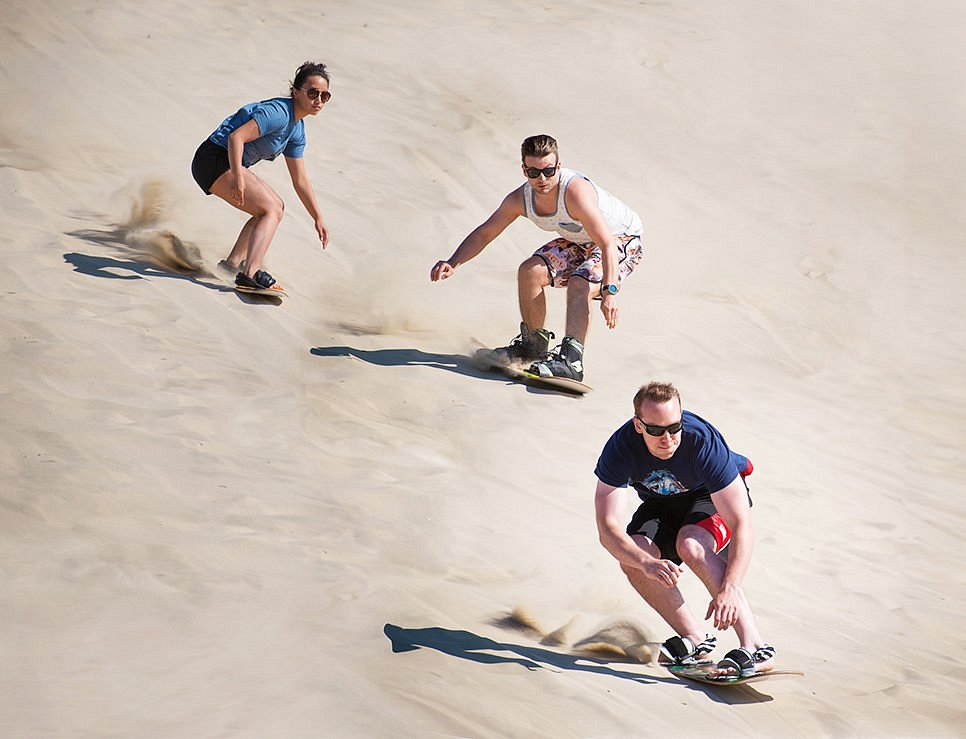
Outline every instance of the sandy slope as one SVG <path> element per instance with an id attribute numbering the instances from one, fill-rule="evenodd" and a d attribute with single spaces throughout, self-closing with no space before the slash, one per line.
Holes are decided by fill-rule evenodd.
<path id="1" fill-rule="evenodd" d="M 0 553 L 2 638 L 0 730 L 10 736 L 629 736 L 633 735 L 952 736 L 966 732 L 964 650 L 964 365 L 963 218 L 966 112 L 961 34 L 966 14 L 956 2 L 796 3 L 468 3 L 286 2 L 266 8 L 224 3 L 11 3 L 0 8 L 0 229 L 4 270 L 0 295 Z M 627 416 L 635 387 L 652 377 L 677 382 L 687 401 L 755 461 L 756 556 L 747 584 L 765 634 L 807 676 L 724 693 L 682 685 L 656 667 L 580 651 L 597 643 L 643 658 L 667 630 L 637 599 L 596 539 L 592 516 L 593 465 L 605 439 Z M 534 392 L 473 370 L 463 357 L 477 342 L 500 343 L 515 333 L 514 267 L 542 238 L 521 222 L 447 283 L 430 286 L 426 273 L 519 182 L 516 151 L 523 136 L 546 130 L 560 139 L 564 163 L 583 171 L 643 213 L 649 252 L 622 296 L 622 326 L 609 333 L 596 317 L 586 359 L 595 393 L 580 400 Z M 307 57 L 332 65 L 334 102 L 308 125 L 308 166 L 334 236 L 322 255 L 280 163 L 258 165 L 290 206 L 268 260 L 293 297 L 281 306 L 248 303 L 202 271 L 225 253 L 242 219 L 195 188 L 187 169 L 196 144 L 238 104 L 283 93 L 293 69 Z M 552 296 L 553 330 L 561 330 L 562 296 Z M 697 610 L 707 599 L 689 579 Z"/>

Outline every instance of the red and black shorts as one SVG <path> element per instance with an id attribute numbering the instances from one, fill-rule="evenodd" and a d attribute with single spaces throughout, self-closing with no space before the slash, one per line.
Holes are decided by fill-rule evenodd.
<path id="1" fill-rule="evenodd" d="M 682 561 L 676 550 L 676 542 L 679 531 L 686 525 L 697 525 L 707 530 L 714 537 L 716 554 L 721 551 L 730 543 L 731 533 L 717 511 L 708 493 L 695 496 L 653 497 L 647 499 L 639 506 L 626 530 L 629 535 L 644 535 L 660 549 L 661 557 L 681 565 Z"/>

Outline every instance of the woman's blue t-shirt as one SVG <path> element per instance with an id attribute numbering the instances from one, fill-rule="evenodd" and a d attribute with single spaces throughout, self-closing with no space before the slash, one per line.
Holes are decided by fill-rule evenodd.
<path id="1" fill-rule="evenodd" d="M 605 444 L 594 473 L 605 484 L 615 487 L 633 486 L 641 498 L 663 497 L 715 493 L 729 485 L 747 467 L 747 458 L 731 451 L 721 434 L 710 423 L 686 410 L 682 414 L 683 427 L 680 445 L 671 458 L 664 461 L 651 455 L 631 419 L 615 432 Z"/>
<path id="2" fill-rule="evenodd" d="M 262 160 L 273 160 L 280 153 L 289 158 L 302 158 L 305 146 L 304 121 L 295 121 L 294 110 L 294 103 L 291 98 L 279 97 L 246 105 L 224 120 L 208 139 L 214 143 L 227 149 L 229 135 L 250 120 L 255 120 L 260 132 L 260 137 L 244 144 L 243 167 L 249 167 Z"/>

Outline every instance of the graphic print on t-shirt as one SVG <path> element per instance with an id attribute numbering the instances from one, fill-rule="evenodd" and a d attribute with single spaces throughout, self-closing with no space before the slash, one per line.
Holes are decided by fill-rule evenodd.
<path id="1" fill-rule="evenodd" d="M 640 484 L 655 495 L 666 496 L 678 495 L 687 492 L 688 489 L 681 483 L 677 479 L 672 473 L 667 470 L 653 470 L 647 476 Z"/>

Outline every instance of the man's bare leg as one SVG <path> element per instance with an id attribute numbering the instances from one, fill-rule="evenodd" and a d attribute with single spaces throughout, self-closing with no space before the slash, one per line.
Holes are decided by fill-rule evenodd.
<path id="1" fill-rule="evenodd" d="M 687 606 L 678 587 L 669 587 L 647 577 L 642 570 L 622 565 L 622 569 L 637 592 L 668 624 L 678 635 L 686 637 L 694 644 L 700 643 L 705 637 L 699 622 Z M 659 548 L 642 535 L 635 535 L 631 538 L 644 550 L 656 558 L 661 558 Z"/>
<path id="2" fill-rule="evenodd" d="M 681 528 L 676 543 L 678 553 L 686 566 L 696 574 L 713 597 L 720 591 L 726 570 L 726 562 L 722 557 L 714 553 L 715 540 L 711 533 L 699 526 L 691 525 Z M 742 589 L 741 594 L 741 604 L 734 628 L 741 646 L 752 652 L 765 644 L 758 630 L 747 598 Z"/>
<path id="3" fill-rule="evenodd" d="M 518 270 L 518 292 L 521 317 L 523 321 L 532 332 L 545 327 L 547 310 L 544 289 L 550 285 L 550 275 L 546 263 L 538 257 L 532 256 L 521 264 Z"/>
<path id="4" fill-rule="evenodd" d="M 565 335 L 577 339 L 583 346 L 589 329 L 592 299 L 599 293 L 600 286 L 579 277 L 572 277 L 567 284 L 567 308 L 565 330 Z"/>

